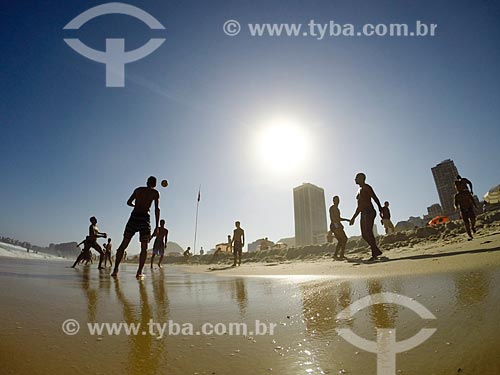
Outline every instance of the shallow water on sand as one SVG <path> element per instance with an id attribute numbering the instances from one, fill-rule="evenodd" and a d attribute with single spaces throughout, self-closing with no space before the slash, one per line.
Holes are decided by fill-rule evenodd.
<path id="1" fill-rule="evenodd" d="M 0 258 L 0 321 L 0 374 L 193 374 L 377 374 L 377 356 L 351 345 L 338 335 L 336 328 L 349 328 L 358 335 L 372 341 L 376 340 L 376 328 L 395 328 L 397 341 L 412 337 L 423 328 L 437 328 L 436 333 L 421 345 L 396 356 L 397 374 L 500 374 L 500 326 L 498 319 L 500 296 L 500 271 L 491 269 L 460 273 L 376 279 L 352 279 L 345 280 L 295 276 L 275 278 L 238 278 L 186 273 L 170 267 L 148 273 L 142 282 L 135 279 L 136 265 L 124 265 L 117 281 L 95 267 L 68 268 L 71 263 Z M 156 323 L 192 323 L 196 332 L 205 323 L 246 322 L 249 330 L 254 330 L 255 321 L 277 324 L 274 335 L 220 335 L 166 336 L 160 339 L 141 330 L 151 319 Z M 335 315 L 360 298 L 383 292 L 390 292 L 410 297 L 422 304 L 436 316 L 436 320 L 423 320 L 411 309 L 393 304 L 378 304 L 353 313 L 353 319 L 337 320 Z M 91 336 L 86 326 L 88 322 L 133 323 L 143 324 L 138 335 Z M 71 336 L 63 334 L 62 323 L 71 317 L 80 323 L 80 333 Z"/>

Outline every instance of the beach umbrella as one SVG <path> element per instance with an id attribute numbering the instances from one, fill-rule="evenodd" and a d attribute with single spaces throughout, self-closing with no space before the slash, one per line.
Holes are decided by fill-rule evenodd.
<path id="1" fill-rule="evenodd" d="M 489 190 L 483 197 L 486 202 L 490 204 L 495 204 L 500 203 L 500 185 L 497 185 Z"/>
<path id="2" fill-rule="evenodd" d="M 443 224 L 449 221 L 449 217 L 440 215 L 435 217 L 429 221 L 428 225 L 433 226 L 434 226 L 438 225 Z"/>

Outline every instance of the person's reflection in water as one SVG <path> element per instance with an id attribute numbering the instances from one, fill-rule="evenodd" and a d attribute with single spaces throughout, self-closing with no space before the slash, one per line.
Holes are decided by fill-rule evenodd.
<path id="1" fill-rule="evenodd" d="M 248 303 L 248 299 L 245 281 L 242 277 L 237 279 L 235 279 L 232 285 L 232 298 L 236 300 L 240 311 L 241 318 L 244 319 L 246 315 L 246 310 Z"/>
<path id="2" fill-rule="evenodd" d="M 95 322 L 96 316 L 97 307 L 98 295 L 96 288 L 92 287 L 91 284 L 90 271 L 90 267 L 86 266 L 83 269 L 82 278 L 82 282 L 81 286 L 87 300 L 87 322 Z"/>
<path id="3" fill-rule="evenodd" d="M 398 314 L 397 309 L 393 304 L 376 304 L 369 307 L 369 312 L 373 327 L 378 328 L 394 328 L 396 319 Z M 369 280 L 368 283 L 368 291 L 370 295 L 372 295 L 384 292 L 381 282 L 377 280 Z"/>
<path id="4" fill-rule="evenodd" d="M 126 356 L 127 360 L 126 369 L 127 374 L 154 374 L 158 372 L 160 361 L 164 352 L 164 340 L 167 338 L 158 339 L 150 334 L 148 323 L 153 318 L 144 281 L 139 283 L 140 306 L 134 306 L 127 300 L 120 287 L 120 283 L 117 278 L 115 281 L 115 290 L 117 298 L 122 305 L 123 311 L 123 321 L 129 324 L 133 323 L 137 324 L 140 323 L 140 328 L 138 334 L 128 336 L 130 349 L 130 354 Z M 165 320 L 161 322 L 154 322 L 159 324 L 167 323 Z M 141 333 L 146 331 L 146 335 Z M 157 329 L 156 334 L 158 335 Z"/>
<path id="5" fill-rule="evenodd" d="M 157 314 L 157 319 L 159 323 L 167 322 L 169 314 L 169 302 L 165 287 L 165 279 L 164 268 L 160 268 L 159 272 L 155 272 L 151 274 L 151 279 L 155 303 L 158 309 Z"/>

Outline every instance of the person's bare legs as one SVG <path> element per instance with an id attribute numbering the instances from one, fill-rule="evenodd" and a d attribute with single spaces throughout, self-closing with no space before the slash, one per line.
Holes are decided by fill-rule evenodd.
<path id="1" fill-rule="evenodd" d="M 122 242 L 118 248 L 116 253 L 115 266 L 111 276 L 117 276 L 118 272 L 119 264 L 121 263 L 124 253 L 128 246 L 131 240 L 127 238 L 123 238 Z"/>
<path id="2" fill-rule="evenodd" d="M 464 216 L 463 220 L 465 227 L 467 233 L 469 237 L 469 239 L 471 239 L 473 238 L 471 230 L 470 221 L 469 223 L 469 218 Z"/>
<path id="3" fill-rule="evenodd" d="M 84 257 L 83 253 L 80 253 L 74 263 L 71 268 L 75 268 L 76 266 Z"/>
<path id="4" fill-rule="evenodd" d="M 372 259 L 376 259 L 382 253 L 378 247 L 376 241 L 373 231 L 374 222 L 376 214 L 374 210 L 373 213 L 369 212 L 362 212 L 360 221 L 361 231 L 362 238 L 367 242 L 371 249 L 372 255 Z"/>
<path id="5" fill-rule="evenodd" d="M 161 264 L 163 259 L 164 255 L 160 255 L 160 258 L 158 264 L 159 268 L 162 268 Z"/>
<path id="6" fill-rule="evenodd" d="M 154 251 L 151 258 L 150 267 L 152 269 L 153 269 L 154 257 L 155 259 L 155 255 Z"/>
<path id="7" fill-rule="evenodd" d="M 92 246 L 93 250 L 94 248 L 99 254 L 99 260 L 98 269 L 103 269 L 102 264 L 104 260 L 105 256 L 105 255 L 102 249 L 98 243 L 97 243 Z"/>
<path id="8" fill-rule="evenodd" d="M 143 268 L 147 259 L 147 253 L 148 241 L 145 241 L 141 242 L 141 252 L 139 258 L 139 265 L 138 270 L 136 274 L 136 277 L 141 277 L 142 275 Z"/>

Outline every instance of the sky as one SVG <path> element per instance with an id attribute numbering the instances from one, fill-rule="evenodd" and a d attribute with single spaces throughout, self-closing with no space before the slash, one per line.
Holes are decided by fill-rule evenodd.
<path id="1" fill-rule="evenodd" d="M 1 197 L 0 234 L 41 245 L 83 240 L 92 214 L 98 217 L 100 229 L 119 242 L 131 210 L 125 203 L 135 187 L 143 186 L 149 174 L 170 181 L 167 188 L 159 187 L 161 211 L 172 240 L 184 247 L 193 246 L 198 188 L 201 184 L 197 244 L 208 250 L 231 234 L 235 220 L 240 220 L 250 242 L 265 236 L 272 240 L 294 236 L 293 188 L 306 181 L 324 188 L 328 205 L 333 195 L 340 195 L 342 215 L 350 218 L 356 207 L 354 175 L 362 170 L 381 200 L 390 200 L 394 222 L 425 214 L 427 206 L 439 201 L 430 168 L 445 159 L 454 159 L 460 173 L 474 182 L 474 191 L 481 195 L 499 182 L 500 54 L 500 4 L 494 1 L 339 1 L 335 0 L 169 1 L 126 1 L 156 17 L 166 30 L 151 30 L 137 18 L 114 14 L 97 17 L 76 30 L 62 30 L 65 25 L 80 13 L 104 1 L 34 1 L 6 2 L 0 11 L 0 65 Z M 247 23 L 308 23 L 312 19 L 319 23 L 333 22 L 361 26 L 366 23 L 437 23 L 435 37 L 338 37 L 334 38 L 250 36 Z M 125 66 L 125 88 L 105 87 L 105 66 L 77 54 L 62 39 L 76 37 L 93 49 L 104 50 L 106 38 L 124 38 L 126 50 L 138 48 L 153 37 L 165 37 L 165 43 L 149 56 Z M 239 20 L 243 30 L 236 36 L 225 35 L 223 25 L 229 19 Z M 347 228 L 348 235 L 359 235 L 358 225 Z M 131 246 L 131 254 L 139 249 L 138 235 Z"/>

